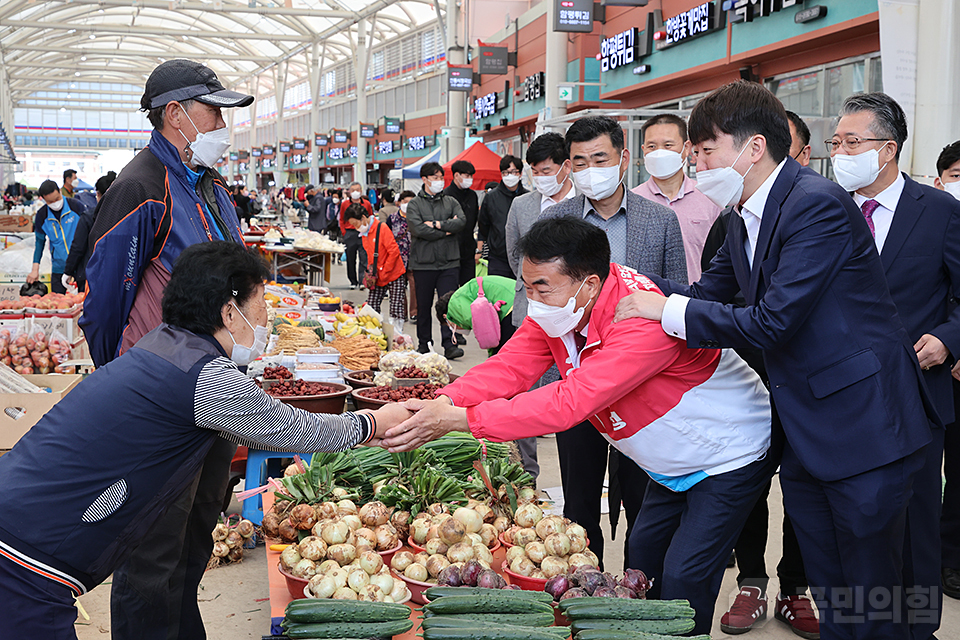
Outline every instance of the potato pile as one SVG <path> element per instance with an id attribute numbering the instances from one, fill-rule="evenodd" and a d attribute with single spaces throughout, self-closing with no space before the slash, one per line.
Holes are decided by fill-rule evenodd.
<path id="1" fill-rule="evenodd" d="M 514 517 L 515 524 L 503 533 L 503 539 L 512 546 L 506 552 L 507 568 L 513 573 L 531 578 L 546 579 L 567 573 L 569 568 L 584 565 L 599 567 L 599 559 L 587 546 L 587 536 L 584 528 L 559 516 L 545 516 L 538 506 L 529 503 L 518 507 Z"/>

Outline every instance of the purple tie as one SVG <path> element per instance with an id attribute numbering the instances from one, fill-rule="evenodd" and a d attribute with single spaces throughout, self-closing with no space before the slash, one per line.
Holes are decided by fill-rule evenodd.
<path id="1" fill-rule="evenodd" d="M 875 200 L 870 199 L 863 202 L 861 206 L 861 210 L 873 237 L 876 235 L 874 222 L 872 217 L 875 211 L 879 206 L 879 203 Z"/>

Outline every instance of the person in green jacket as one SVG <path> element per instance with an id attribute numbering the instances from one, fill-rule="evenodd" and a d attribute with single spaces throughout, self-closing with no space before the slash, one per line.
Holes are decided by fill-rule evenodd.
<path id="1" fill-rule="evenodd" d="M 479 295 L 478 278 L 473 278 L 459 288 L 440 297 L 435 306 L 436 314 L 441 326 L 450 326 L 451 330 L 472 330 L 471 304 Z M 483 285 L 485 297 L 493 304 L 501 302 L 498 311 L 500 322 L 501 339 L 498 347 L 487 350 L 490 356 L 495 355 L 512 335 L 515 329 L 510 319 L 514 300 L 516 281 L 504 276 L 483 276 Z"/>

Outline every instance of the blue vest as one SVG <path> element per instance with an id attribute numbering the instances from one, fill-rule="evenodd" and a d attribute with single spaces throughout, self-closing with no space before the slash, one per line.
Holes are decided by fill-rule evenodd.
<path id="1" fill-rule="evenodd" d="M 213 339 L 161 323 L 121 357 L 96 370 L 50 410 L 0 461 L 0 483 L 16 489 L 0 493 L 0 549 L 35 567 L 41 563 L 57 571 L 60 581 L 82 593 L 102 582 L 137 545 L 168 504 L 176 498 L 196 476 L 218 432 L 195 426 L 194 393 L 199 372 L 210 360 L 225 355 Z"/>

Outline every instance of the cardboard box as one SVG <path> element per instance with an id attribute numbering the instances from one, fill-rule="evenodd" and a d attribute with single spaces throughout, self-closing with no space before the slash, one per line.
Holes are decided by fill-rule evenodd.
<path id="1" fill-rule="evenodd" d="M 28 232 L 33 230 L 33 224 L 30 217 L 22 215 L 0 215 L 0 231 L 5 232 Z"/>
<path id="2" fill-rule="evenodd" d="M 23 376 L 29 381 L 41 387 L 47 387 L 52 390 L 48 393 L 0 394 L 0 449 L 9 449 L 47 413 L 53 406 L 82 380 L 82 375 L 37 374 Z"/>

